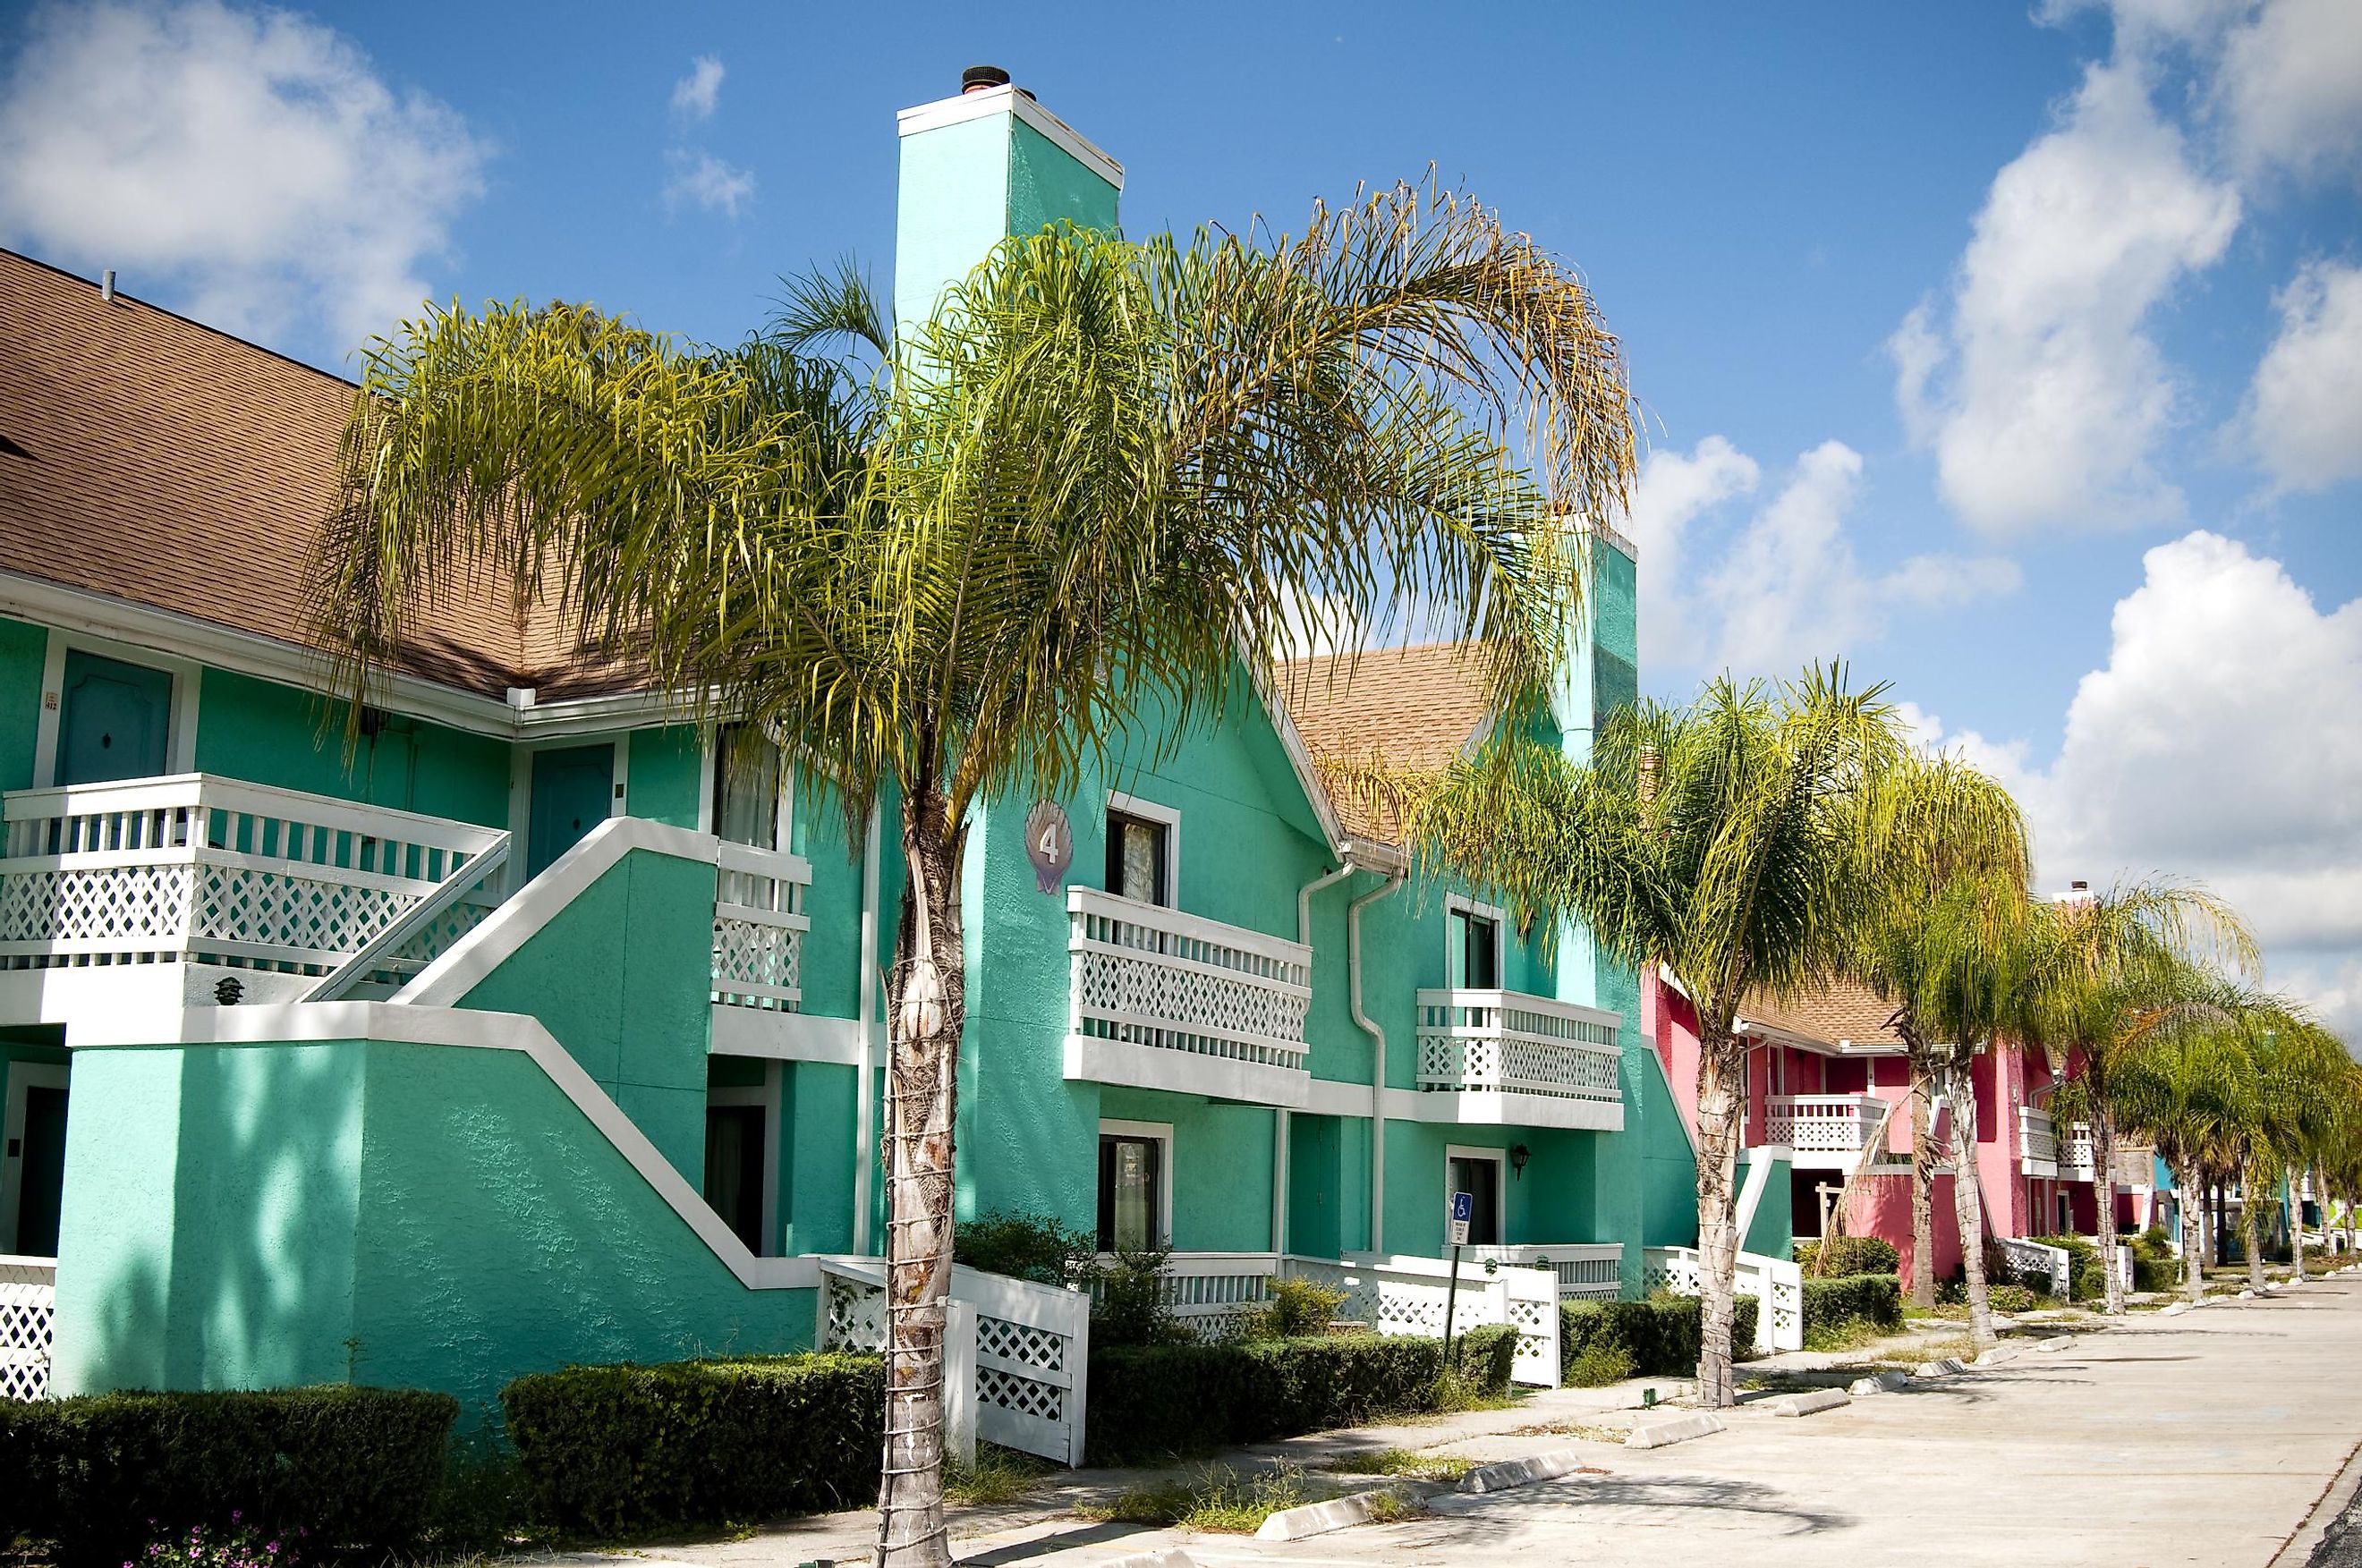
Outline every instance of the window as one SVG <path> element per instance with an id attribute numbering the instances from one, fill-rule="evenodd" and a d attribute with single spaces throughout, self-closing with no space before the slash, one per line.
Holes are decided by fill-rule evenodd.
<path id="1" fill-rule="evenodd" d="M 767 1115 L 761 1105 L 710 1104 L 707 1112 L 704 1193 L 707 1202 L 754 1255 L 764 1255 L 764 1155 Z"/>
<path id="2" fill-rule="evenodd" d="M 1169 1245 L 1169 1212 L 1166 1186 L 1170 1129 L 1131 1124 L 1103 1123 L 1099 1144 L 1097 1245 L 1101 1252 L 1148 1251 Z"/>
<path id="3" fill-rule="evenodd" d="M 712 810 L 712 831 L 723 840 L 772 850 L 781 848 L 778 841 L 781 770 L 778 746 L 744 723 L 723 724 L 716 732 Z"/>
<path id="4" fill-rule="evenodd" d="M 1124 898 L 1166 906 L 1172 902 L 1168 860 L 1169 825 L 1110 808 L 1107 817 L 1107 890 Z"/>
<path id="5" fill-rule="evenodd" d="M 1453 988 L 1490 990 L 1501 987 L 1499 916 L 1463 905 L 1451 907 L 1448 926 L 1449 940 L 1447 984 Z"/>
<path id="6" fill-rule="evenodd" d="M 1473 1206 L 1468 1242 L 1473 1245 L 1501 1245 L 1500 1208 L 1500 1172 L 1503 1157 L 1499 1151 L 1450 1150 L 1447 1158 L 1447 1195 L 1465 1191 L 1473 1196 Z"/>

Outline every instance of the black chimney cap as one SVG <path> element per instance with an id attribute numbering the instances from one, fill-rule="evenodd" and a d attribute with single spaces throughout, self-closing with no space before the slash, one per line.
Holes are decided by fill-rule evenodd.
<path id="1" fill-rule="evenodd" d="M 1012 78 L 1007 71 L 995 65 L 979 64 L 968 67 L 962 72 L 961 90 L 963 93 L 1008 85 Z"/>

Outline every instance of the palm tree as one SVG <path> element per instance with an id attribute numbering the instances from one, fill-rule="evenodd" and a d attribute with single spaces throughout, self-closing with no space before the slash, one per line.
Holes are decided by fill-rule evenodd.
<path id="1" fill-rule="evenodd" d="M 356 710 L 424 613 L 476 574 L 558 610 L 590 652 L 632 663 L 693 712 L 767 727 L 810 787 L 832 792 L 857 833 L 876 806 L 895 811 L 910 872 L 889 980 L 889 1385 L 880 1556 L 892 1563 L 947 1562 L 941 1498 L 943 1333 L 950 1269 L 955 1088 L 965 992 L 958 892 L 970 814 L 993 798 L 1060 795 L 1112 756 L 1153 757 L 1255 685 L 1315 602 L 1333 608 L 1332 625 L 1384 628 L 1402 599 L 1437 609 L 1478 643 L 1496 698 L 1540 688 L 1556 659 L 1574 585 L 1573 518 L 1617 514 L 1634 467 L 1634 417 L 1617 345 L 1570 269 L 1466 199 L 1398 188 L 1313 216 L 1301 238 L 1131 241 L 1062 226 L 1006 242 L 896 342 L 866 290 L 850 276 L 798 284 L 775 329 L 732 349 L 689 345 L 580 307 L 437 311 L 369 348 L 318 567 L 318 628 Z M 1154 702 L 1171 727 L 1139 722 Z"/>
<path id="2" fill-rule="evenodd" d="M 2193 1303 L 2203 1295 L 2202 1190 L 2207 1175 L 2233 1160 L 2238 1127 L 2252 1119 L 2252 1077 L 2243 1025 L 2226 1012 L 2202 1018 L 2192 1015 L 2153 1035 L 2143 1049 L 2128 1054 L 2111 1077 L 2111 1107 L 2125 1125 L 2148 1137 L 2172 1174 L 2178 1190 L 2186 1294 Z"/>
<path id="3" fill-rule="evenodd" d="M 2279 1004 L 2254 1009 L 2246 1022 L 2246 1054 L 2253 1085 L 2250 1100 L 2253 1114 L 2240 1139 L 2246 1199 L 2241 1210 L 2251 1288 L 2260 1290 L 2265 1285 L 2261 1213 L 2265 1192 L 2288 1193 L 2296 1175 L 2335 1132 L 2334 1107 L 2342 1080 L 2354 1070 L 2354 1062 L 2333 1035 L 2292 1007 Z M 2292 1216 L 2290 1227 L 2295 1276 L 2303 1277 L 2301 1216 Z"/>
<path id="4" fill-rule="evenodd" d="M 1704 1278 L 1700 1399 L 1709 1407 L 1732 1404 L 1731 1324 L 1737 1250 L 1733 1187 L 1745 1093 L 1745 1050 L 1733 1024 L 1749 992 L 1794 997 L 1847 973 L 1872 900 L 1882 829 L 1904 815 L 1888 810 L 1888 792 L 1915 776 L 1882 687 L 1851 691 L 1841 669 L 1815 670 L 1779 686 L 1716 679 L 1685 709 L 1646 704 L 1610 717 L 1586 765 L 1526 739 L 1507 739 L 1429 778 L 1390 778 L 1375 769 L 1349 777 L 1398 813 L 1423 860 L 1502 895 L 1522 918 L 1578 916 L 1602 948 L 1636 966 L 1655 965 L 1679 981 L 1697 1012 L 1701 1051 L 1696 1089 L 1698 1224 Z M 1916 853 L 1917 844 L 1897 834 L 1897 851 Z"/>
<path id="5" fill-rule="evenodd" d="M 1934 1305 L 1933 1174 L 1938 1159 L 1932 1133 L 1931 1100 L 1949 1047 L 1930 1039 L 1922 1009 L 1941 1004 L 1929 987 L 1982 952 L 1995 952 L 1977 921 L 1964 920 L 1947 894 L 1966 886 L 1970 912 L 1990 900 L 1997 909 L 2025 901 L 2030 873 L 2023 819 L 2014 800 L 1999 784 L 1954 757 L 1915 762 L 1912 784 L 1891 797 L 1904 814 L 1887 831 L 1921 839 L 1917 853 L 1890 858 L 1881 868 L 1878 902 L 1863 931 L 1854 964 L 1856 978 L 1895 1009 L 1890 1025 L 1905 1045 L 1913 1115 L 1912 1208 L 1914 1244 L 1910 1299 L 1921 1308 Z M 1974 943 L 1970 951 L 1948 951 L 1948 943 Z"/>
<path id="6" fill-rule="evenodd" d="M 2047 905 L 2022 1018 L 2022 1038 L 2044 1047 L 2055 1063 L 2073 1072 L 2079 1084 L 2068 1103 L 2080 1105 L 2092 1128 L 2095 1182 L 2095 1235 L 2104 1282 L 2103 1312 L 2125 1311 L 2123 1283 L 2115 1266 L 2117 1234 L 2113 1177 L 2118 1123 L 2113 1083 L 2120 1067 L 2162 1030 L 2235 1006 L 2239 993 L 2213 966 L 2253 973 L 2258 962 L 2254 938 L 2232 907 L 2201 887 L 2160 881 L 2120 885 L 2095 895 L 2072 897 Z"/>

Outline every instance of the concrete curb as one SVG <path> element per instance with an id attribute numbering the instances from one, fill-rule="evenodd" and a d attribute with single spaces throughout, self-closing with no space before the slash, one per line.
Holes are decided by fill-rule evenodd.
<path id="1" fill-rule="evenodd" d="M 1371 1522 L 1377 1497 L 1390 1497 L 1405 1502 L 1416 1502 L 1419 1495 L 1408 1486 L 1397 1484 L 1362 1491 L 1274 1513 L 1255 1531 L 1254 1540 L 1289 1541 Z"/>
<path id="2" fill-rule="evenodd" d="M 1627 1438 L 1626 1446 L 1637 1449 L 1652 1449 L 1692 1440 L 1725 1431 L 1725 1424 L 1711 1412 L 1700 1411 L 1673 1420 L 1635 1429 Z"/>
<path id="3" fill-rule="evenodd" d="M 1921 1364 L 1915 1371 L 1913 1376 L 1922 1378 L 1938 1378 L 1957 1375 L 1967 1369 L 1957 1358 L 1947 1357 Z"/>
<path id="4" fill-rule="evenodd" d="M 2158 1316 L 2169 1317 L 2182 1315 L 2192 1310 L 2191 1303 L 2185 1300 L 2169 1304 L 2159 1310 Z"/>
<path id="5" fill-rule="evenodd" d="M 1833 1387 L 1784 1397 L 1772 1402 L 1767 1407 L 1774 1417 L 1800 1417 L 1848 1405 L 1852 1401 L 1849 1395 Z"/>
<path id="6" fill-rule="evenodd" d="M 1848 1386 L 1847 1393 L 1857 1397 L 1903 1391 L 1912 1385 L 1908 1375 L 1899 1371 L 1888 1370 L 1857 1379 Z"/>
<path id="7" fill-rule="evenodd" d="M 1585 1467 L 1586 1452 L 1570 1447 L 1512 1460 L 1485 1464 L 1471 1471 L 1457 1484 L 1457 1491 L 1465 1494 L 1484 1495 L 1562 1476 Z"/>
<path id="8" fill-rule="evenodd" d="M 1178 1547 L 1158 1551 L 1129 1554 L 1102 1562 L 1096 1568 L 1198 1568 L 1197 1561 Z"/>
<path id="9" fill-rule="evenodd" d="M 2021 1353 L 2015 1346 L 1995 1346 L 1978 1356 L 1972 1365 L 1978 1367 L 1986 1367 L 2001 1365 L 2015 1358 Z"/>
<path id="10" fill-rule="evenodd" d="M 2049 1353 L 2061 1351 L 2074 1347 L 2077 1342 L 2074 1335 L 2047 1338 L 2031 1347 L 2037 1352 Z"/>

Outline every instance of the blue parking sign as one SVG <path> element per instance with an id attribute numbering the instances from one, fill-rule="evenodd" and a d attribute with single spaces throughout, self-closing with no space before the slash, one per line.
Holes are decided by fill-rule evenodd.
<path id="1" fill-rule="evenodd" d="M 1473 1221 L 1473 1197 L 1472 1192 L 1459 1191 L 1452 1194 L 1451 1218 L 1455 1223 L 1465 1223 Z"/>

